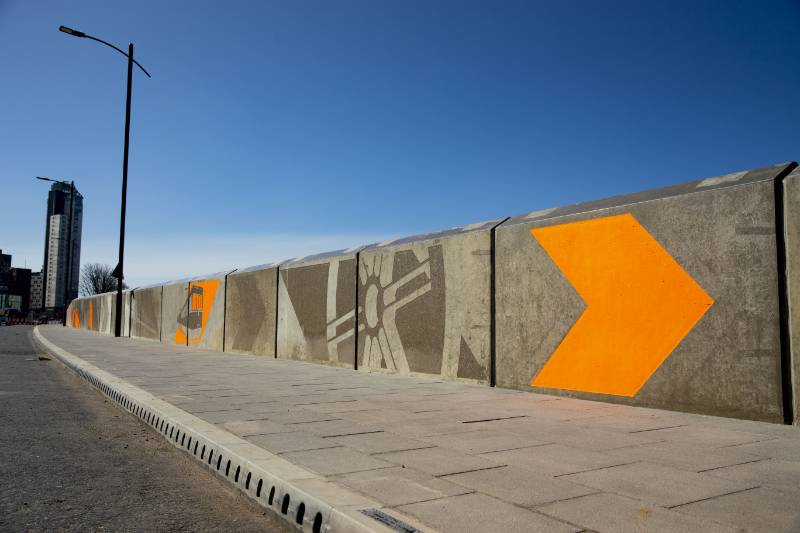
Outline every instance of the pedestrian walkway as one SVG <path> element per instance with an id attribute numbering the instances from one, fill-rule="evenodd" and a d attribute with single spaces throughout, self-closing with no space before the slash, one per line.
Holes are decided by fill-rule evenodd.
<path id="1" fill-rule="evenodd" d="M 132 339 L 121 339 L 55 326 L 42 326 L 37 331 L 52 344 L 175 407 L 292 464 L 345 493 L 360 494 L 385 516 L 392 516 L 421 529 L 444 532 L 579 531 L 800 531 L 800 428 L 578 400 L 416 377 L 402 377 L 267 358 L 197 350 Z"/>

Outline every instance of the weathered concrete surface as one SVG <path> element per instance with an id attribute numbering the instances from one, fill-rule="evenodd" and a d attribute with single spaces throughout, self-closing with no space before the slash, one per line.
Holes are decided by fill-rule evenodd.
<path id="1" fill-rule="evenodd" d="M 788 297 L 788 308 L 789 320 L 788 331 L 790 347 L 789 360 L 785 366 L 791 375 L 784 379 L 784 383 L 792 389 L 793 418 L 794 425 L 800 425 L 800 169 L 796 169 L 783 180 L 784 218 L 784 227 L 786 267 L 785 272 Z"/>
<path id="2" fill-rule="evenodd" d="M 162 319 L 161 315 L 162 299 L 162 285 L 139 288 L 132 291 L 131 302 L 131 337 L 142 338 L 157 340 L 161 340 L 161 327 Z"/>
<path id="3" fill-rule="evenodd" d="M 353 368 L 355 363 L 356 250 L 341 250 L 289 261 L 279 266 L 278 300 L 277 357 L 285 359 L 293 359 Z"/>
<path id="4" fill-rule="evenodd" d="M 189 305 L 187 322 L 185 325 L 188 331 L 188 345 L 222 351 L 225 325 L 226 277 L 227 271 L 194 278 L 189 283 Z"/>
<path id="5" fill-rule="evenodd" d="M 226 352 L 242 353 L 275 357 L 277 321 L 277 304 L 278 264 L 270 264 L 253 267 L 233 272 L 227 276 L 226 289 L 225 329 L 224 348 Z"/>
<path id="6" fill-rule="evenodd" d="M 421 522 L 420 529 L 447 532 L 550 531 L 753 531 L 797 531 L 800 527 L 800 487 L 795 480 L 800 467 L 800 428 L 788 426 L 602 403 L 442 380 L 437 376 L 404 377 L 203 350 L 191 353 L 180 347 L 100 336 L 56 326 L 39 328 L 48 339 L 74 354 L 91 354 L 91 363 L 145 390 L 151 396 L 175 405 L 175 420 L 187 418 L 177 408 L 217 426 L 220 435 L 243 438 L 254 453 L 270 452 L 319 477 L 304 481 L 310 490 L 325 483 L 328 498 L 340 497 L 337 487 L 378 503 L 386 513 L 400 512 Z"/>
<path id="7" fill-rule="evenodd" d="M 486 383 L 490 378 L 491 248 L 491 230 L 501 219 L 440 232 L 399 239 L 366 248 L 359 253 L 358 369 L 405 374 L 413 373 L 435 374 L 447 378 Z"/>
<path id="8" fill-rule="evenodd" d="M 509 220 L 496 230 L 497 385 L 630 404 L 778 422 L 783 421 L 774 179 L 788 168 L 780 166 L 707 179 L 654 191 L 534 213 Z M 619 385 L 622 392 L 606 393 Z M 643 372 L 645 362 L 653 367 Z"/>
<path id="9" fill-rule="evenodd" d="M 161 318 L 162 322 L 162 327 L 161 342 L 171 344 L 184 345 L 188 345 L 188 327 L 189 321 L 188 304 L 189 284 L 189 280 L 178 280 L 163 285 Z"/>
<path id="10" fill-rule="evenodd" d="M 114 294 L 109 292 L 98 295 L 95 296 L 96 306 L 99 307 L 99 321 L 98 332 L 108 335 L 114 335 L 114 319 L 115 315 L 114 310 Z"/>

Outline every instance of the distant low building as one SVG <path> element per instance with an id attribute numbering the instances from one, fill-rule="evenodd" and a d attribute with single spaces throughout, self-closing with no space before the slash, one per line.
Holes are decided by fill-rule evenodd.
<path id="1" fill-rule="evenodd" d="M 9 254 L 3 254 L 0 249 L 0 313 L 8 315 L 11 310 L 18 314 L 27 315 L 30 308 L 30 293 L 31 273 L 30 269 L 18 268 L 11 267 L 12 256 Z"/>

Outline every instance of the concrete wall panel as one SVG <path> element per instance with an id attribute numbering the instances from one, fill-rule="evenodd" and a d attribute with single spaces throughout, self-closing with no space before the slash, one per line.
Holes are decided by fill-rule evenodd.
<path id="1" fill-rule="evenodd" d="M 800 425 L 800 169 L 796 169 L 783 181 L 785 255 L 786 259 L 786 267 L 785 272 L 788 297 L 788 330 L 789 342 L 791 350 L 787 353 L 788 359 L 785 366 L 785 370 L 788 374 L 784 379 L 784 386 L 791 389 L 791 401 L 793 409 L 794 425 Z"/>
<path id="2" fill-rule="evenodd" d="M 113 307 L 114 303 L 114 295 L 111 293 L 105 293 L 96 296 L 97 305 L 99 308 L 99 317 L 98 332 L 108 335 L 114 335 L 114 317 L 115 315 Z"/>
<path id="3" fill-rule="evenodd" d="M 188 327 L 189 323 L 188 306 L 189 280 L 180 280 L 163 285 L 162 302 L 162 327 L 161 342 L 169 344 L 188 345 Z"/>
<path id="4" fill-rule="evenodd" d="M 355 361 L 356 250 L 343 250 L 290 261 L 279 267 L 277 348 L 279 358 L 302 360 L 337 366 L 354 367 Z"/>
<path id="5" fill-rule="evenodd" d="M 130 333 L 131 337 L 157 340 L 161 340 L 162 306 L 162 285 L 149 287 L 139 288 L 132 291 L 131 300 L 131 329 Z"/>
<path id="6" fill-rule="evenodd" d="M 223 351 L 223 344 L 226 291 L 226 279 L 227 271 L 194 278 L 189 283 L 189 295 L 187 322 L 180 324 L 186 329 L 189 345 L 212 350 Z"/>
<path id="7" fill-rule="evenodd" d="M 405 374 L 416 373 L 440 375 L 445 378 L 487 383 L 490 377 L 491 247 L 491 230 L 501 219 L 451 230 L 401 239 L 366 248 L 359 253 L 358 369 Z"/>
<path id="8" fill-rule="evenodd" d="M 253 267 L 228 274 L 226 285 L 225 330 L 224 348 L 226 352 L 242 353 L 275 357 L 277 321 L 277 306 L 278 264 Z"/>
<path id="9" fill-rule="evenodd" d="M 786 170 L 785 165 L 698 181 L 655 191 L 533 213 L 509 220 L 496 230 L 497 382 L 499 386 L 638 405 L 778 422 L 782 421 L 781 351 L 774 179 Z"/>

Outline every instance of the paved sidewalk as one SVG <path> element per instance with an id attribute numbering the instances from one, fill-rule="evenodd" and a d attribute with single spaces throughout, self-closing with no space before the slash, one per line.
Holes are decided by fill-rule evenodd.
<path id="1" fill-rule="evenodd" d="M 800 531 L 800 428 L 615 405 L 441 381 L 431 378 L 390 376 L 274 359 L 197 350 L 132 339 L 118 339 L 49 325 L 38 330 L 53 344 L 173 405 L 342 486 L 362 494 L 439 532 L 496 531 Z"/>

